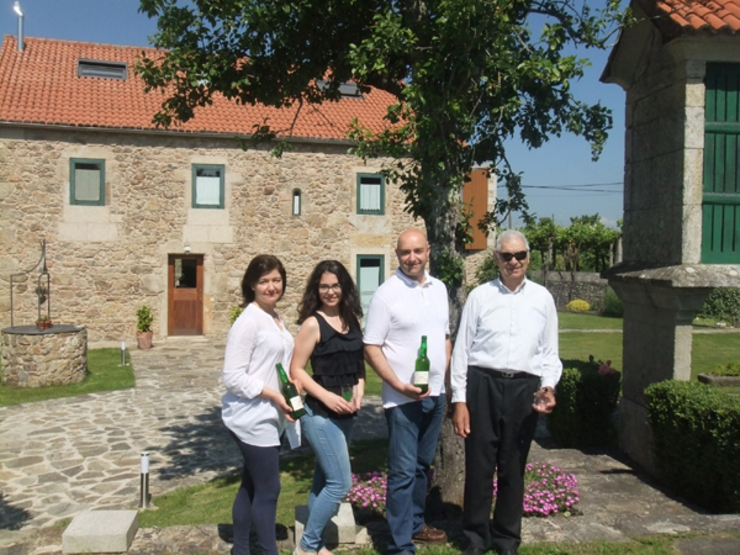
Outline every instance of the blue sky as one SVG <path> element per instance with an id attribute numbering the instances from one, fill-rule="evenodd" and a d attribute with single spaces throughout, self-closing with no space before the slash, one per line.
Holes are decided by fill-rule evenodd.
<path id="1" fill-rule="evenodd" d="M 523 181 L 531 211 L 540 217 L 553 216 L 558 224 L 568 224 L 570 217 L 598 213 L 607 225 L 613 226 L 622 216 L 622 193 L 624 141 L 624 92 L 618 86 L 600 83 L 599 79 L 607 60 L 608 52 L 590 51 L 584 55 L 593 61 L 584 78 L 573 86 L 580 99 L 590 102 L 600 101 L 613 111 L 614 127 L 599 162 L 591 162 L 590 148 L 583 139 L 567 135 L 554 139 L 538 150 L 529 150 L 520 144 L 510 144 L 509 158 L 514 167 L 524 172 Z M 139 0 L 21 0 L 20 4 L 25 17 L 24 32 L 27 36 L 124 45 L 143 46 L 148 44 L 148 39 L 156 30 L 156 23 L 138 12 Z M 17 17 L 13 10 L 13 0 L 0 0 L 0 31 L 4 35 L 17 33 Z M 578 189 L 568 191 L 564 187 Z"/>

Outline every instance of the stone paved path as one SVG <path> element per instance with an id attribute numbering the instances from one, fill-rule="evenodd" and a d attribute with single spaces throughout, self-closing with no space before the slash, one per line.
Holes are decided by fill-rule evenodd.
<path id="1" fill-rule="evenodd" d="M 151 454 L 150 492 L 154 496 L 173 489 L 202 482 L 239 467 L 240 457 L 220 422 L 220 373 L 224 343 L 198 338 L 169 340 L 148 351 L 131 351 L 136 377 L 137 389 L 53 400 L 0 409 L 0 555 L 49 555 L 61 552 L 61 529 L 49 525 L 88 509 L 135 508 L 139 497 L 139 455 L 144 450 Z M 581 516 L 571 518 L 525 519 L 523 529 L 524 543 L 539 541 L 560 542 L 600 540 L 629 542 L 629 537 L 662 533 L 675 534 L 690 532 L 713 535 L 706 549 L 688 540 L 678 549 L 680 553 L 740 553 L 740 539 L 727 538 L 728 533 L 740 531 L 740 515 L 707 515 L 660 490 L 625 463 L 607 454 L 548 448 L 546 438 L 534 445 L 530 460 L 548 461 L 579 476 Z M 139 530 L 130 555 L 151 555 L 165 553 L 227 553 L 230 546 L 219 537 L 221 525 Z M 385 436 L 385 421 L 377 398 L 369 398 L 355 429 L 357 439 Z M 439 523 L 454 537 L 460 535 L 459 522 Z"/>
<path id="2" fill-rule="evenodd" d="M 140 452 L 150 453 L 150 492 L 153 496 L 180 487 L 202 482 L 239 467 L 241 457 L 220 421 L 220 398 L 223 392 L 220 378 L 224 343 L 197 338 L 169 340 L 148 351 L 131 350 L 130 354 L 136 374 L 136 389 L 101 393 L 0 408 L 0 528 L 41 527 L 72 516 L 85 509 L 135 508 L 139 500 Z M 381 419 L 376 398 L 364 413 L 366 425 L 359 426 L 358 438 L 373 436 L 371 421 Z"/>

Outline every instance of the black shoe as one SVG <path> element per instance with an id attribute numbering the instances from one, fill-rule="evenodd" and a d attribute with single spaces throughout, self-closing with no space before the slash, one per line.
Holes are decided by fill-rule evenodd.
<path id="1" fill-rule="evenodd" d="M 476 547 L 472 545 L 469 545 L 462 553 L 462 555 L 484 555 L 488 550 L 481 548 Z"/>

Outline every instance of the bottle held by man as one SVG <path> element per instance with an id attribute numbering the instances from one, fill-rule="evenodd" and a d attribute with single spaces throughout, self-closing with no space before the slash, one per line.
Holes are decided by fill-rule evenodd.
<path id="1" fill-rule="evenodd" d="M 415 370 L 413 378 L 413 385 L 421 389 L 423 394 L 427 392 L 429 383 L 429 378 L 430 362 L 427 353 L 427 335 L 422 335 L 421 344 L 418 356 L 415 363 Z"/>
<path id="2" fill-rule="evenodd" d="M 281 391 L 287 403 L 291 408 L 291 418 L 297 420 L 307 413 L 306 412 L 301 398 L 294 384 L 290 382 L 284 369 L 281 363 L 277 363 L 276 365 L 281 383 Z"/>

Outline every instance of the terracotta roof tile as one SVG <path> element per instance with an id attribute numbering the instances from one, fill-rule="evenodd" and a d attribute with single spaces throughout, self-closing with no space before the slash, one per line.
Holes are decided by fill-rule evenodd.
<path id="1" fill-rule="evenodd" d="M 684 31 L 697 31 L 715 33 L 719 32 L 734 33 L 740 31 L 740 0 L 652 0 L 660 13 L 667 15 L 674 23 L 682 27 Z"/>
<path id="2" fill-rule="evenodd" d="M 141 53 L 156 54 L 156 49 L 88 43 L 25 37 L 25 50 L 18 53 L 15 36 L 6 36 L 0 49 L 0 122 L 24 122 L 50 125 L 149 130 L 157 129 L 151 121 L 165 97 L 157 90 L 144 94 L 144 82 L 131 70 Z M 316 139 L 344 140 L 352 118 L 357 117 L 361 124 L 376 132 L 387 126 L 383 118 L 388 106 L 394 102 L 394 96 L 375 88 L 362 98 L 348 98 L 315 106 L 304 106 L 293 131 L 293 137 Z M 255 124 L 268 123 L 273 129 L 285 135 L 295 117 L 296 107 L 278 109 L 260 105 L 241 105 L 216 94 L 211 106 L 196 109 L 194 119 L 171 130 L 196 133 L 250 134 Z M 77 76 L 78 59 L 102 60 L 127 63 L 129 76 L 125 81 Z"/>

